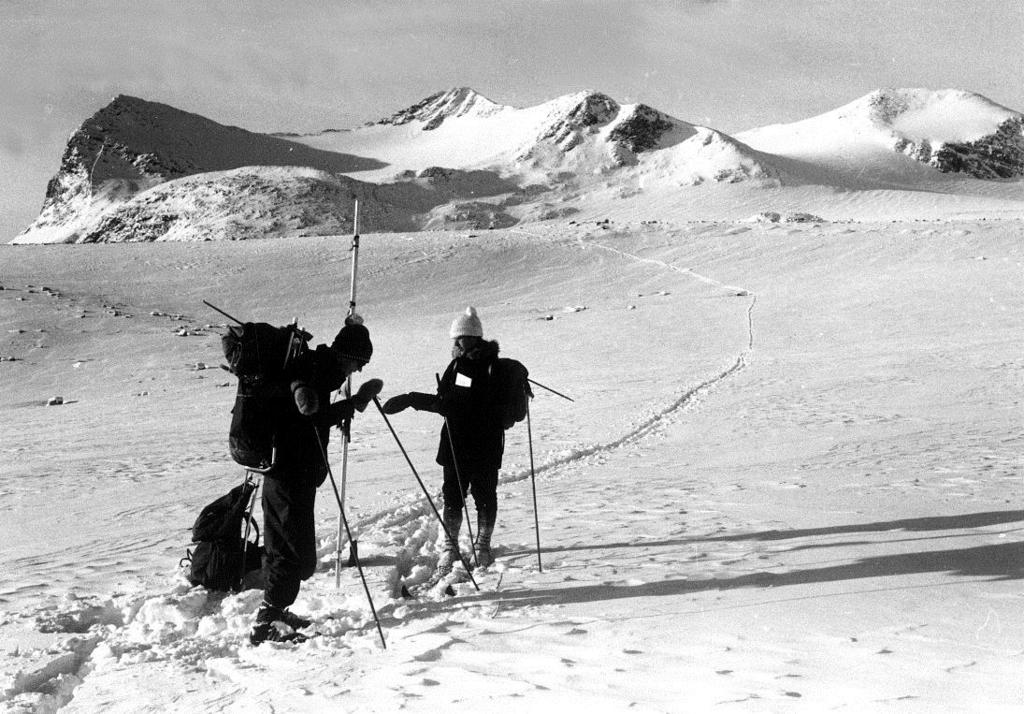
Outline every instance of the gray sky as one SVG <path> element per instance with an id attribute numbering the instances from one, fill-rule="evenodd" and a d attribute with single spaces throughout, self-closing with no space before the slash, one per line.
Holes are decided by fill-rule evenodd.
<path id="1" fill-rule="evenodd" d="M 602 90 L 621 102 L 643 101 L 678 118 L 732 133 L 766 124 L 796 120 L 827 111 L 881 87 L 957 88 L 977 92 L 1020 112 L 1024 105 L 1024 2 L 1001 0 L 657 0 L 336 0 L 310 1 L 0 0 L 0 242 L 9 240 L 35 217 L 69 135 L 89 116 L 122 92 L 256 131 L 300 131 L 348 127 L 389 114 L 437 91 L 467 85 L 500 103 L 524 107 L 582 89 Z"/>

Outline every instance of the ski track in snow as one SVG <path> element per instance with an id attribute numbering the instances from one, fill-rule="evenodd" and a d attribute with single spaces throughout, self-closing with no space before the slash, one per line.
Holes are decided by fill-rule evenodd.
<path id="1" fill-rule="evenodd" d="M 41 611 L 36 619 L 49 631 L 87 632 L 92 625 L 105 624 L 107 632 L 70 640 L 62 654 L 34 670 L 19 674 L 8 686 L 3 697 L 9 699 L 21 694 L 46 692 L 57 708 L 70 701 L 87 676 L 97 667 L 92 655 L 146 658 L 141 653 L 152 646 L 144 643 L 156 636 L 163 656 L 188 661 L 210 660 L 205 665 L 209 678 L 251 687 L 251 676 L 244 671 L 263 660 L 214 637 L 240 618 L 249 619 L 262 594 L 256 589 L 228 598 L 191 591 L 184 583 L 174 592 L 155 597 L 140 594 L 121 609 L 94 599 L 66 600 L 53 612 Z M 412 494 L 404 502 L 360 518 L 351 524 L 357 537 L 360 560 L 372 594 L 390 599 L 376 609 L 384 622 L 416 620 L 402 599 L 402 587 L 415 588 L 428 580 L 437 561 L 437 542 L 444 536 L 433 510 L 421 494 Z M 660 260 L 645 258 L 597 241 L 577 240 L 580 249 L 600 249 L 627 260 L 670 271 L 716 289 L 751 297 L 746 312 L 747 343 L 726 368 L 686 388 L 672 401 L 624 433 L 605 442 L 576 447 L 535 466 L 502 474 L 501 484 L 516 483 L 536 475 L 549 474 L 623 448 L 641 444 L 719 385 L 747 367 L 754 344 L 753 312 L 758 298 L 744 289 Z M 374 621 L 361 593 L 349 597 L 341 607 L 333 607 L 327 620 L 316 622 L 321 634 L 344 641 L 376 637 Z M 318 572 L 329 575 L 334 569 L 337 541 L 330 537 L 320 539 Z M 427 616 L 446 606 L 444 594 L 433 590 L 419 594 L 420 616 Z M 497 593 L 507 565 L 500 562 L 476 575 L 487 589 Z M 501 607 L 499 602 L 469 607 L 492 619 Z M 436 647 L 418 655 L 417 661 L 432 661 L 440 656 Z M 465 582 L 458 587 L 463 594 L 473 585 Z M 472 552 L 463 533 L 464 553 Z M 228 659 L 234 652 L 242 661 L 234 663 Z M 212 641 L 205 644 L 194 641 L 204 636 Z M 343 579 L 350 580 L 355 574 L 346 571 Z M 313 597 L 313 606 L 326 605 Z"/>
<path id="2" fill-rule="evenodd" d="M 514 483 L 584 461 L 594 456 L 637 444 L 656 432 L 676 415 L 697 403 L 702 396 L 747 367 L 754 344 L 753 313 L 758 298 L 743 287 L 727 285 L 711 277 L 658 260 L 642 257 L 595 241 L 589 242 L 580 237 L 577 244 L 583 249 L 596 248 L 604 250 L 628 260 L 650 265 L 658 269 L 671 271 L 721 290 L 751 298 L 746 312 L 747 344 L 727 368 L 684 390 L 676 399 L 625 433 L 609 441 L 571 449 L 566 453 L 535 466 L 532 472 L 528 469 L 502 473 L 501 484 Z M 419 585 L 425 578 L 422 574 L 410 576 L 414 563 L 431 560 L 427 574 L 436 560 L 432 545 L 442 534 L 432 510 L 420 497 L 416 502 L 383 510 L 360 519 L 356 526 L 358 530 L 388 529 L 391 542 L 399 545 L 395 571 L 387 580 L 387 588 L 393 598 L 398 596 L 402 585 Z M 331 559 L 336 547 L 335 543 L 325 543 L 321 555 L 322 560 Z M 536 238 L 542 237 L 520 229 L 512 231 Z"/>
<path id="3" fill-rule="evenodd" d="M 420 491 L 389 507 L 351 521 L 374 598 L 387 597 L 377 605 L 386 636 L 392 636 L 407 683 L 386 682 L 394 709 L 418 695 L 418 688 L 466 684 L 442 677 L 448 668 L 464 667 L 471 688 L 485 686 L 509 698 L 567 675 L 568 668 L 595 668 L 577 648 L 563 653 L 550 643 L 571 634 L 588 635 L 594 643 L 608 634 L 599 624 L 558 614 L 557 607 L 601 589 L 602 599 L 613 600 L 604 590 L 627 585 L 635 596 L 702 590 L 702 582 L 658 581 L 659 569 L 668 567 L 657 547 L 676 545 L 695 524 L 669 521 L 688 511 L 666 504 L 624 511 L 623 529 L 642 522 L 671 522 L 671 534 L 640 535 L 625 543 L 582 543 L 558 522 L 559 549 L 593 553 L 556 566 L 565 582 L 578 582 L 570 592 L 540 581 L 518 563 L 533 555 L 519 546 L 495 549 L 500 561 L 476 577 L 488 597 L 448 600 L 436 593 L 425 593 L 414 603 L 400 600 L 401 585 L 415 586 L 426 581 L 434 567 L 440 528 Z M 45 694 L 48 713 L 72 702 L 76 689 L 93 674 L 98 681 L 83 696 L 118 684 L 117 675 L 105 675 L 105 670 L 152 664 L 154 670 L 191 687 L 201 680 L 210 694 L 181 696 L 196 711 L 222 711 L 248 696 L 286 702 L 286 698 L 329 710 L 353 683 L 344 678 L 321 698 L 308 692 L 301 665 L 310 663 L 309 677 L 329 680 L 313 657 L 271 645 L 252 647 L 239 644 L 262 595 L 257 589 L 225 597 L 190 588 L 182 583 L 173 589 L 135 593 L 112 600 L 69 597 L 61 603 L 40 608 L 35 621 L 41 631 L 75 633 L 47 663 L 16 675 L 0 692 L 0 706 L 21 694 Z M 723 369 L 686 385 L 639 423 L 596 444 L 570 448 L 539 463 L 533 473 L 553 476 L 615 452 L 631 456 L 717 388 L 750 366 L 755 346 L 755 294 L 671 263 L 631 253 L 601 241 L 578 239 L 581 250 L 596 250 L 751 300 L 745 309 L 745 342 Z M 309 646 L 313 655 L 328 653 L 344 667 L 348 659 L 379 646 L 375 624 L 353 568 L 343 572 L 344 590 L 333 591 L 334 535 L 319 541 L 318 582 L 304 587 L 299 607 L 312 613 L 319 633 Z M 707 583 L 772 584 L 775 549 L 740 540 L 728 551 L 715 551 L 714 535 L 701 552 L 688 553 L 685 560 L 722 571 L 723 579 L 712 578 Z M 518 654 L 517 667 L 504 669 L 500 653 L 486 651 L 484 660 L 469 665 L 458 632 L 468 624 L 481 629 L 484 636 L 509 632 L 497 615 L 517 612 L 536 622 L 516 637 L 537 647 Z M 564 520 L 586 516 L 587 507 L 614 503 L 617 485 L 594 486 L 595 503 L 559 503 L 551 510 Z M 115 558 L 155 544 L 137 540 L 113 553 L 96 541 L 96 569 L 110 570 Z M 853 640 L 881 641 L 877 654 L 894 655 L 884 639 L 898 637 L 902 630 L 881 628 L 878 633 L 856 631 Z M 645 655 L 643 645 L 630 643 L 599 655 L 605 657 Z M 689 507 L 694 517 L 710 517 L 718 531 L 724 531 L 716 506 L 705 510 Z M 524 480 L 532 475 L 528 467 L 503 473 L 502 485 Z M 759 681 L 760 694 L 717 702 L 721 704 L 763 700 L 771 685 Z M 643 560 L 615 556 L 616 548 L 644 547 Z M 735 610 L 765 603 L 760 599 L 721 605 Z M 947 673 L 976 666 L 967 659 L 947 665 Z M 715 671 L 724 678 L 739 671 L 734 663 Z M 704 650 L 693 657 L 723 660 L 727 656 Z M 631 564 L 650 570 L 650 579 L 641 572 L 623 576 Z M 814 593 L 771 601 L 775 603 L 820 597 Z M 502 592 L 505 577 L 525 576 Z M 472 595 L 470 583 L 458 585 L 459 595 Z M 796 659 L 784 663 L 798 673 L 803 665 Z M 124 518 L 140 514 L 130 507 L 117 513 Z M 634 617 L 666 617 L 659 610 Z M 782 697 L 802 697 L 789 686 Z M 796 678 L 809 675 L 792 672 L 781 676 Z M 169 671 L 168 663 L 190 672 Z M 687 492 L 691 485 L 679 484 L 679 493 Z M 157 463 L 162 473 L 176 470 Z"/>

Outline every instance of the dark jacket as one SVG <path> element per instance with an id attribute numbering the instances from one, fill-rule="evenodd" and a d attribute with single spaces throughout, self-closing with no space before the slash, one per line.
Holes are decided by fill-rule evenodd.
<path id="1" fill-rule="evenodd" d="M 436 461 L 443 466 L 456 466 L 460 469 L 500 469 L 504 447 L 504 429 L 491 372 L 500 349 L 497 341 L 482 341 L 470 354 L 454 359 L 447 367 L 438 386 L 436 405 L 432 411 L 436 411 L 446 418 L 446 425 L 442 427 Z M 449 434 L 455 449 L 455 460 L 453 463 Z"/>
<path id="2" fill-rule="evenodd" d="M 288 385 L 283 385 L 276 404 L 278 415 L 276 437 L 277 458 L 274 469 L 267 475 L 292 482 L 319 487 L 325 480 L 328 470 L 325 458 L 331 427 L 352 416 L 354 411 L 350 401 L 345 400 L 330 404 L 331 393 L 341 387 L 346 377 L 339 368 L 337 358 L 330 348 L 320 344 L 314 351 L 306 353 L 295 367 Z M 308 389 L 315 393 L 316 409 L 312 414 L 303 414 L 299 406 L 309 411 Z"/>

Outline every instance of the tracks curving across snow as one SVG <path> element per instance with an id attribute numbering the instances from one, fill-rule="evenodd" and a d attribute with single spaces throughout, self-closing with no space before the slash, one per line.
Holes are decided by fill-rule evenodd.
<path id="1" fill-rule="evenodd" d="M 257 590 L 224 597 L 191 588 L 182 580 L 165 593 L 134 593 L 107 601 L 94 600 L 59 605 L 60 631 L 71 634 L 99 625 L 91 637 L 72 640 L 67 650 L 18 676 L 0 699 L 34 697 L 58 709 L 71 700 L 85 681 L 92 695 L 108 686 L 107 670 L 127 662 L 149 658 L 195 663 L 209 660 L 205 675 L 220 680 L 228 674 L 252 681 L 245 669 L 265 655 L 246 646 L 245 636 L 261 595 Z M 423 494 L 411 493 L 399 502 L 354 520 L 359 549 L 385 628 L 422 619 L 456 619 L 496 612 L 494 600 L 467 600 L 455 608 L 431 602 L 432 596 L 421 596 L 418 604 L 407 603 L 400 596 L 403 585 L 412 587 L 427 581 L 435 566 L 441 529 Z M 642 444 L 684 411 L 696 407 L 702 397 L 747 367 L 755 344 L 753 319 L 757 298 L 748 291 L 671 263 L 634 254 L 604 242 L 579 238 L 580 249 L 605 251 L 623 261 L 632 261 L 698 281 L 710 289 L 747 297 L 745 343 L 722 367 L 693 384 L 682 385 L 667 401 L 619 434 L 596 443 L 577 445 L 545 457 L 531 469 L 517 467 L 502 474 L 502 484 L 524 481 L 534 474 L 550 474 L 584 462 L 591 457 Z M 301 605 L 313 617 L 320 633 L 319 648 L 353 649 L 356 642 L 376 640 L 373 618 L 360 595 L 353 571 L 346 586 L 349 596 L 339 601 L 327 585 L 307 588 Z M 483 590 L 496 593 L 504 577 L 519 567 L 502 561 L 476 575 Z M 320 571 L 332 568 L 335 544 L 332 536 L 319 542 Z"/>
<path id="2" fill-rule="evenodd" d="M 745 288 L 726 284 L 709 276 L 659 260 L 640 256 L 597 241 L 587 241 L 582 237 L 577 240 L 582 249 L 594 248 L 603 250 L 628 260 L 650 265 L 658 269 L 674 272 L 735 296 L 750 297 L 745 313 L 747 341 L 725 368 L 705 378 L 697 384 L 686 386 L 673 400 L 639 422 L 626 432 L 606 441 L 567 449 L 534 466 L 533 470 L 525 468 L 502 473 L 501 484 L 518 482 L 537 474 L 546 473 L 577 463 L 590 457 L 636 444 L 655 432 L 677 414 L 693 406 L 706 394 L 747 367 L 754 348 L 753 314 L 758 297 Z M 387 578 L 387 590 L 394 596 L 403 582 L 416 583 L 431 569 L 433 544 L 440 532 L 430 508 L 420 500 L 409 502 L 361 518 L 357 526 L 360 530 L 385 530 L 388 534 L 387 541 L 399 545 L 394 569 Z"/>
<path id="3" fill-rule="evenodd" d="M 582 237 L 577 240 L 582 248 L 592 247 L 604 250 L 631 261 L 652 265 L 658 268 L 678 273 L 706 284 L 738 296 L 751 297 L 746 312 L 747 343 L 727 368 L 705 379 L 695 386 L 687 388 L 671 402 L 624 434 L 612 440 L 574 451 L 568 455 L 543 464 L 539 470 L 549 470 L 587 456 L 616 449 L 625 445 L 634 444 L 652 432 L 668 418 L 690 406 L 701 396 L 746 367 L 754 346 L 753 312 L 757 299 L 750 291 L 741 287 L 728 285 L 708 276 L 703 275 L 688 268 L 681 268 L 665 261 L 639 256 L 596 241 L 587 241 Z M 505 481 L 512 481 L 530 475 L 526 473 L 511 477 L 506 477 Z"/>

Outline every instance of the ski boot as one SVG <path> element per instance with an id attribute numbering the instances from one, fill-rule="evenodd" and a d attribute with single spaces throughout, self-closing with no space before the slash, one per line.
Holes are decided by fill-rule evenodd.
<path id="1" fill-rule="evenodd" d="M 495 561 L 489 544 L 485 544 L 478 541 L 476 547 L 476 564 L 479 569 L 483 569 L 488 567 Z"/>
<path id="2" fill-rule="evenodd" d="M 452 571 L 455 564 L 462 561 L 458 544 L 458 539 L 462 521 L 462 515 L 461 510 L 445 505 L 443 519 L 446 531 L 445 548 L 438 559 L 433 580 L 437 581 L 448 576 Z"/>
<path id="3" fill-rule="evenodd" d="M 448 576 L 452 571 L 455 564 L 461 561 L 460 553 L 457 548 L 449 547 L 439 556 L 435 570 L 435 579 L 440 579 Z"/>
<path id="4" fill-rule="evenodd" d="M 278 608 L 264 603 L 258 612 L 249 639 L 252 645 L 258 645 L 265 641 L 280 642 L 303 642 L 308 638 L 295 630 L 310 626 L 311 621 L 292 613 L 286 609 Z"/>
<path id="5" fill-rule="evenodd" d="M 491 549 L 491 539 L 496 521 L 496 508 L 478 509 L 477 523 L 478 527 L 475 548 L 477 567 L 482 569 L 488 567 L 495 561 Z"/>

